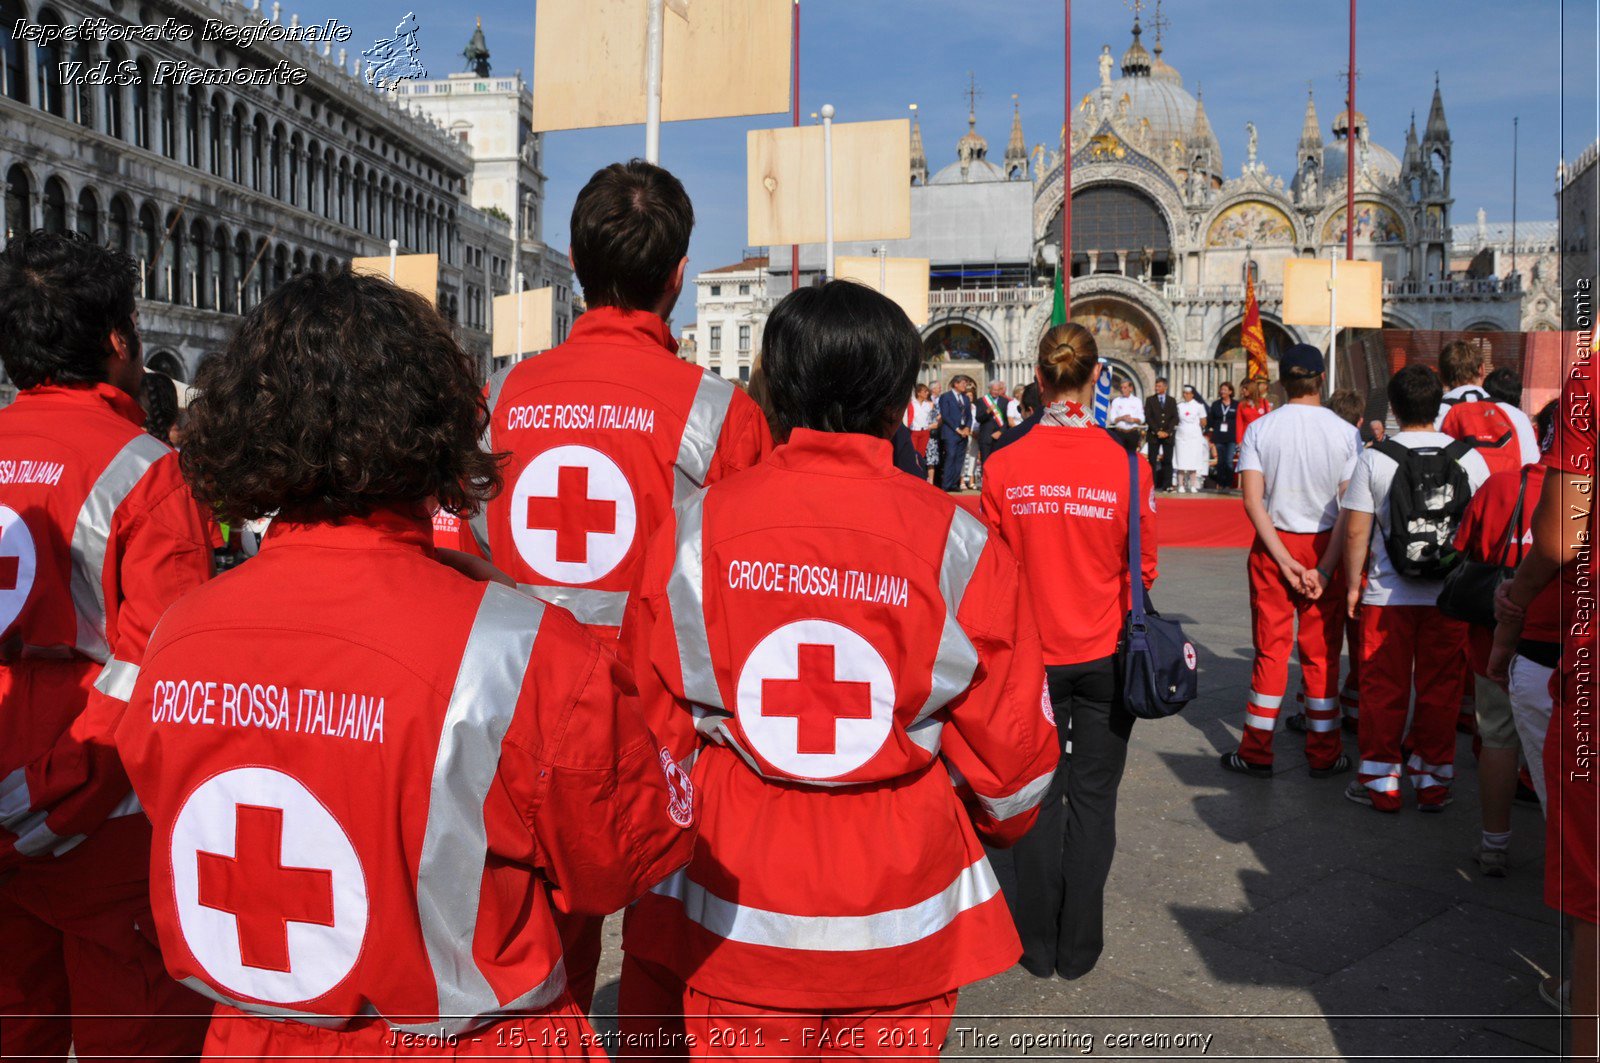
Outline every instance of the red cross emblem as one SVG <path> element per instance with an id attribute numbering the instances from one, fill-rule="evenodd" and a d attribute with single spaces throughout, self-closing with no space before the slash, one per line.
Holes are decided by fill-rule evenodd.
<path id="1" fill-rule="evenodd" d="M 28 600 L 35 578 L 37 562 L 34 542 L 27 526 L 15 510 L 0 503 L 0 632 L 4 632 L 17 619 Z"/>
<path id="2" fill-rule="evenodd" d="M 762 685 L 762 716 L 794 718 L 797 722 L 797 752 L 804 754 L 834 754 L 837 747 L 837 721 L 841 719 L 871 719 L 871 684 L 864 681 L 841 681 L 836 678 L 834 645 L 801 644 L 798 648 L 798 677 L 793 680 L 765 679 Z"/>
<path id="3" fill-rule="evenodd" d="M 527 525 L 530 530 L 552 530 L 556 532 L 556 560 L 566 563 L 585 563 L 588 559 L 588 536 L 591 532 L 609 535 L 616 532 L 616 501 L 589 498 L 589 469 L 581 466 L 561 466 L 558 471 L 557 495 L 553 497 L 529 497 L 527 504 Z"/>
<path id="4" fill-rule="evenodd" d="M 236 922 L 242 963 L 253 968 L 289 972 L 288 923 L 295 922 L 333 927 L 333 872 L 328 869 L 287 867 L 282 864 L 283 809 L 236 805 L 235 857 L 227 857 L 211 852 L 198 852 L 198 904 L 232 914 Z"/>

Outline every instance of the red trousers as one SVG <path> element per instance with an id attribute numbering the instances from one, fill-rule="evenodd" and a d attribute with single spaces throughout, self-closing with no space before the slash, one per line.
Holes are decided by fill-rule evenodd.
<path id="1" fill-rule="evenodd" d="M 562 1058 L 587 1059 L 602 1063 L 608 1058 L 591 1026 L 568 994 L 538 1014 L 519 1016 L 461 1035 L 402 1034 L 380 1019 L 362 1020 L 336 1031 L 293 1021 L 273 1021 L 218 1004 L 205 1043 L 205 1059 L 280 1061 L 343 1058 L 408 1058 L 451 1059 Z"/>
<path id="2" fill-rule="evenodd" d="M 568 991 L 582 1013 L 587 1014 L 591 1008 L 595 991 L 598 966 L 601 955 L 604 918 L 554 912 L 554 918 L 562 943 Z"/>
<path id="3" fill-rule="evenodd" d="M 148 898 L 150 824 L 141 814 L 110 819 L 87 840 L 59 858 L 28 863 L 0 886 L 0 1049 L 6 1056 L 66 1059 L 71 1048 L 79 1060 L 193 1059 L 201 1049 L 212 1004 L 167 977 L 155 939 Z"/>
<path id="4" fill-rule="evenodd" d="M 1341 687 L 1339 697 L 1342 713 L 1345 719 L 1359 720 L 1359 697 L 1361 642 L 1360 636 L 1361 626 L 1358 622 L 1344 622 L 1345 641 L 1348 651 L 1348 669 Z"/>
<path id="5" fill-rule="evenodd" d="M 1308 599 L 1286 583 L 1276 563 L 1258 537 L 1247 562 L 1255 657 L 1239 756 L 1252 764 L 1270 765 L 1273 760 L 1273 735 L 1287 690 L 1290 652 L 1298 646 L 1306 708 L 1306 756 L 1312 768 L 1329 768 L 1340 755 L 1339 662 L 1345 593 L 1343 577 L 1336 574 L 1317 600 Z M 1308 568 L 1316 567 L 1329 543 L 1332 531 L 1313 534 L 1279 532 L 1280 539 L 1294 560 Z"/>
<path id="6" fill-rule="evenodd" d="M 617 1007 L 619 1031 L 621 1035 L 618 1057 L 639 1063 L 680 1063 L 688 1058 L 687 1044 L 683 1018 L 686 988 L 675 973 L 654 963 L 637 959 L 631 953 L 623 952 Z"/>
<path id="7" fill-rule="evenodd" d="M 1369 788 L 1375 807 L 1392 812 L 1400 807 L 1401 744 L 1404 739 L 1412 752 L 1404 767 L 1417 792 L 1419 804 L 1439 804 L 1447 798 L 1452 783 L 1456 741 L 1455 726 L 1466 676 L 1462 665 L 1467 632 L 1465 623 L 1445 617 L 1435 606 L 1363 606 L 1360 611 L 1362 661 L 1359 736 L 1361 759 L 1358 778 Z M 1404 728 L 1415 689 L 1415 699 L 1409 735 Z"/>
<path id="8" fill-rule="evenodd" d="M 684 1016 L 692 1060 L 759 1057 L 765 1060 L 813 1061 L 854 1057 L 893 1057 L 938 1059 L 956 1007 L 956 991 L 927 1000 L 885 1008 L 815 1012 L 777 1010 L 707 996 L 689 988 L 684 997 Z"/>

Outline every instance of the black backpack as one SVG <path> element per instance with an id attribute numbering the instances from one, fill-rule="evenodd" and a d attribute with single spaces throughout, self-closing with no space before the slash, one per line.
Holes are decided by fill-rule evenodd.
<path id="1" fill-rule="evenodd" d="M 1384 543 L 1392 566 L 1403 577 L 1426 580 L 1443 580 L 1460 560 L 1452 543 L 1472 493 L 1470 480 L 1459 460 L 1474 447 L 1474 440 L 1462 438 L 1444 447 L 1409 448 L 1392 439 L 1378 443 L 1372 448 L 1393 460 L 1397 464 L 1389 495 L 1389 529 Z"/>

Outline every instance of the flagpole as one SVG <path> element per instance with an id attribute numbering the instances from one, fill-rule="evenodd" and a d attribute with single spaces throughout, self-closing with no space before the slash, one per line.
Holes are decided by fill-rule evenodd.
<path id="1" fill-rule="evenodd" d="M 792 117 L 792 126 L 797 129 L 800 124 L 800 51 L 799 47 L 801 26 L 800 17 L 800 0 L 794 0 L 792 22 L 791 87 Z M 794 243 L 791 247 L 791 292 L 799 287 L 799 245 Z"/>
<path id="2" fill-rule="evenodd" d="M 1346 258 L 1351 261 L 1354 257 L 1354 185 L 1355 181 L 1356 121 L 1355 87 L 1356 83 L 1356 0 L 1349 0 L 1349 30 L 1347 84 L 1347 128 L 1346 153 L 1347 157 L 1346 208 Z"/>
<path id="3" fill-rule="evenodd" d="M 1514 117 L 1513 124 L 1513 158 L 1512 191 L 1511 257 L 1511 274 L 1516 274 L 1517 238 L 1517 174 L 1519 127 L 1519 117 Z"/>
<path id="4" fill-rule="evenodd" d="M 1071 37 L 1072 7 L 1071 0 L 1064 0 L 1064 115 L 1062 153 L 1063 159 L 1063 195 L 1061 249 L 1058 265 L 1058 270 L 1062 277 L 1064 300 L 1070 311 L 1071 229 L 1071 183 L 1072 169 L 1071 146 L 1072 99 L 1071 82 Z"/>
<path id="5" fill-rule="evenodd" d="M 647 0 L 646 77 L 646 135 L 645 158 L 650 164 L 659 164 L 662 87 L 664 21 L 665 0 Z"/>

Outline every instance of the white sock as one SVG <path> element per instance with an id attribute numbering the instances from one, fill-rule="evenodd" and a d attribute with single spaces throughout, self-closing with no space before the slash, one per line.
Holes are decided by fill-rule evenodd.
<path id="1" fill-rule="evenodd" d="M 1496 833 L 1487 831 L 1481 831 L 1482 844 L 1485 849 L 1503 851 L 1508 849 L 1512 831 Z"/>

